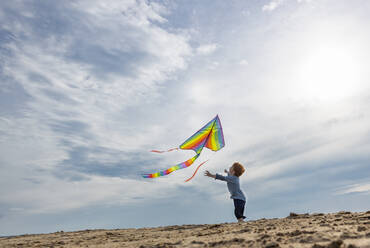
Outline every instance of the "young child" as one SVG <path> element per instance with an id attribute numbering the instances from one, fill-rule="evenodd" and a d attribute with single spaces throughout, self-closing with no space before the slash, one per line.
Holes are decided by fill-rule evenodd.
<path id="1" fill-rule="evenodd" d="M 236 162 L 229 168 L 229 171 L 225 170 L 225 173 L 227 173 L 227 176 L 223 176 L 219 174 L 211 174 L 208 170 L 205 172 L 205 176 L 206 176 L 227 182 L 227 186 L 231 196 L 230 198 L 233 199 L 235 208 L 234 212 L 238 222 L 243 222 L 246 217 L 243 214 L 246 201 L 246 198 L 240 188 L 239 177 L 244 173 L 245 169 L 240 163 Z"/>

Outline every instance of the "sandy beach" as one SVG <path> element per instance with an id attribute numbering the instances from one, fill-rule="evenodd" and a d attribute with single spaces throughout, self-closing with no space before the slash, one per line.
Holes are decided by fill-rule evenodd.
<path id="1" fill-rule="evenodd" d="M 278 247 L 346 248 L 370 247 L 370 211 L 354 213 L 343 212 L 327 214 L 318 213 L 310 214 L 298 214 L 292 213 L 285 218 L 251 220 L 240 224 L 234 223 L 170 226 L 151 228 L 104 230 L 87 230 L 72 232 L 59 232 L 47 234 L 24 235 L 0 238 L 0 247 L 74 247 L 102 247 L 111 248 L 120 247 L 159 248 L 182 247 L 261 247 L 269 248 Z"/>

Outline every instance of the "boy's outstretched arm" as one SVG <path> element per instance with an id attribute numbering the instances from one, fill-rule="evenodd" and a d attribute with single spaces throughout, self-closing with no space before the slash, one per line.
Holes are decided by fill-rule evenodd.
<path id="1" fill-rule="evenodd" d="M 216 175 L 215 175 L 211 173 L 207 170 L 206 171 L 204 175 L 212 178 L 216 179 Z"/>

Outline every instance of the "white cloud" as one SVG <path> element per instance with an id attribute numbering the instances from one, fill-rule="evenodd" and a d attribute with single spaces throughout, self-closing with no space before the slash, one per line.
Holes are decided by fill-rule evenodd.
<path id="1" fill-rule="evenodd" d="M 272 0 L 267 4 L 263 5 L 262 10 L 262 11 L 266 12 L 265 11 L 269 12 L 273 11 L 284 4 L 287 0 Z M 295 0 L 299 3 L 304 3 L 302 2 L 309 3 L 313 0 Z"/>
<path id="2" fill-rule="evenodd" d="M 91 176 L 75 172 L 85 180 L 72 182 L 55 177 L 54 172 L 64 168 L 60 164 L 71 157 L 70 153 L 76 147 L 84 147 L 93 149 L 97 147 L 126 152 L 116 156 L 95 153 L 86 155 L 94 162 L 115 163 L 127 159 L 125 154 L 142 148 L 144 144 L 150 143 L 149 139 L 155 139 L 157 134 L 149 135 L 155 127 L 149 126 L 139 132 L 133 132 L 134 126 L 128 126 L 129 117 L 121 115 L 125 108 L 152 101 L 160 95 L 159 90 L 176 72 L 187 67 L 187 61 L 192 52 L 186 36 L 175 32 L 171 33 L 156 24 L 168 21 L 161 15 L 167 11 L 164 6 L 157 4 L 152 5 L 143 1 L 76 1 L 72 3 L 65 3 L 65 14 L 71 15 L 69 19 L 56 19 L 69 28 L 68 20 L 74 19 L 78 24 L 73 29 L 55 33 L 53 29 L 46 27 L 43 31 L 47 38 L 40 38 L 33 25 L 39 26 L 38 20 L 21 23 L 10 23 L 4 20 L 16 37 L 24 35 L 28 38 L 4 45 L 13 55 L 6 59 L 3 68 L 4 75 L 15 80 L 30 97 L 23 106 L 22 116 L 9 116 L 1 118 L 0 127 L 0 149 L 2 170 L 6 169 L 9 173 L 1 173 L 1 203 L 13 206 L 21 205 L 29 212 L 63 211 L 101 202 L 130 202 L 134 195 L 126 192 L 128 187 L 132 188 L 139 181 L 99 176 Z M 162 184 L 141 183 L 151 189 L 157 189 L 167 187 Z M 151 194 L 148 190 L 137 192 L 141 196 Z M 16 10 L 28 7 L 18 4 L 12 7 Z M 30 13 L 28 18 L 37 17 L 38 13 Z"/>
<path id="3" fill-rule="evenodd" d="M 214 52 L 218 47 L 218 45 L 216 44 L 204 44 L 206 45 L 202 45 L 197 48 L 197 53 L 201 55 L 208 55 Z"/>
<path id="4" fill-rule="evenodd" d="M 248 10 L 243 10 L 242 13 L 243 16 L 250 16 L 251 12 Z"/>
<path id="5" fill-rule="evenodd" d="M 266 11 L 270 12 L 274 10 L 278 7 L 282 5 L 285 1 L 286 0 L 273 0 L 271 1 L 267 4 L 262 7 L 262 11 Z"/>
<path id="6" fill-rule="evenodd" d="M 100 205 L 105 206 L 134 204 L 141 201 L 154 200 L 172 196 L 176 194 L 176 185 L 170 186 L 168 182 L 163 182 L 155 183 L 143 180 L 139 182 L 133 179 L 126 179 L 111 177 L 89 176 L 84 180 L 65 183 L 65 181 L 50 177 L 44 178 L 42 183 L 25 188 L 21 190 L 16 190 L 9 194 L 2 192 L 2 196 L 0 203 L 6 203 L 7 205 L 16 206 L 9 209 L 11 211 L 16 211 L 28 214 L 41 213 L 53 213 L 72 210 L 93 205 Z M 146 199 L 146 195 L 151 196 L 150 199 Z M 162 190 L 166 187 L 166 191 Z"/>
<path id="7" fill-rule="evenodd" d="M 249 64 L 247 60 L 244 59 L 240 61 L 239 64 L 243 66 L 247 66 Z"/>
<path id="8" fill-rule="evenodd" d="M 355 184 L 348 186 L 345 187 L 345 189 L 342 189 L 336 192 L 336 194 L 340 194 L 340 195 L 344 194 L 357 193 L 363 193 L 367 192 L 370 193 L 370 184 L 368 183 L 364 183 L 362 184 Z"/>
<path id="9" fill-rule="evenodd" d="M 208 65 L 207 68 L 210 70 L 215 70 L 219 67 L 220 63 L 216 61 L 214 61 Z"/>
<path id="10" fill-rule="evenodd" d="M 127 106 L 131 106 L 144 101 L 149 101 L 158 94 L 157 88 L 175 72 L 186 67 L 186 59 L 191 53 L 186 37 L 168 32 L 151 23 L 152 19 L 158 20 L 159 16 L 151 7 L 143 2 L 110 2 L 106 4 L 98 1 L 95 5 L 84 1 L 74 3 L 85 16 L 89 28 L 100 30 L 91 37 L 84 37 L 85 29 L 81 29 L 81 36 L 66 36 L 62 41 L 51 38 L 47 40 L 24 43 L 19 46 L 8 46 L 14 54 L 14 58 L 5 65 L 5 73 L 22 84 L 27 93 L 34 97 L 28 106 L 32 109 L 28 117 L 47 125 L 43 120 L 54 121 L 78 121 L 90 125 L 90 132 L 98 141 L 97 145 L 109 146 L 109 139 L 115 139 L 119 143 L 121 130 L 119 120 L 114 116 Z M 84 46 L 93 46 L 119 56 L 131 56 L 123 54 L 130 49 L 139 49 L 138 55 L 143 54 L 151 59 L 139 61 L 131 60 L 127 65 L 113 59 L 119 57 L 113 57 L 110 63 L 125 70 L 125 66 L 132 66 L 135 73 L 105 70 L 103 77 L 94 74 L 101 64 L 88 63 L 64 58 L 77 49 L 83 50 Z M 29 78 L 30 73 L 43 76 L 50 84 L 42 84 Z M 44 92 L 55 92 L 62 97 L 69 98 L 69 103 L 64 100 L 57 101 Z M 83 41 L 80 47 L 73 47 L 75 40 Z M 131 30 L 127 35 L 125 29 Z M 67 117 L 60 113 L 68 113 Z M 131 38 L 132 34 L 135 38 Z"/>

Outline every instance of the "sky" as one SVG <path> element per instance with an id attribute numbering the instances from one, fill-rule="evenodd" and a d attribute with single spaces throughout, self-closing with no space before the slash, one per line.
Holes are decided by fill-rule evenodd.
<path id="1" fill-rule="evenodd" d="M 221 173 L 237 160 L 247 168 L 240 178 L 242 189 L 248 197 L 246 212 L 247 220 L 286 217 L 290 212 L 303 213 L 349 211 L 368 211 L 370 204 L 370 57 L 370 2 L 366 0 L 203 0 L 145 1 L 141 0 L 105 1 L 96 0 L 46 1 L 0 1 L 0 236 L 91 229 L 134 228 L 172 225 L 234 222 L 233 207 L 225 183 L 203 176 L 205 170 Z M 218 152 L 204 150 L 196 162 L 190 167 L 156 179 L 142 179 L 141 174 L 166 169 L 193 156 L 193 151 L 177 151 L 161 154 L 149 153 L 151 149 L 164 150 L 178 146 L 218 114 L 221 120 L 226 146 Z M 194 179 L 186 183 L 198 164 L 208 159 Z"/>

